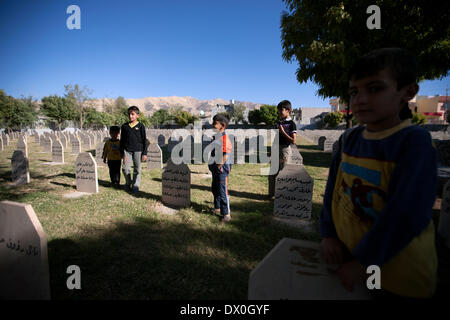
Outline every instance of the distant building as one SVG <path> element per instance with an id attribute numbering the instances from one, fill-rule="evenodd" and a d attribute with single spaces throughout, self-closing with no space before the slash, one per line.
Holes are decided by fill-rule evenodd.
<path id="1" fill-rule="evenodd" d="M 331 112 L 332 109 L 329 107 L 325 108 L 321 107 L 302 107 L 300 108 L 301 114 L 301 118 L 299 122 L 296 124 L 307 125 L 315 123 L 313 119 L 317 116 L 322 114 L 323 113 L 327 113 Z"/>
<path id="2" fill-rule="evenodd" d="M 410 101 L 409 105 L 412 111 L 426 115 L 428 123 L 444 123 L 446 114 L 450 108 L 450 96 L 424 96 L 418 95 Z"/>
<path id="3" fill-rule="evenodd" d="M 347 105 L 346 105 L 342 102 L 340 98 L 332 98 L 334 99 L 330 99 L 329 101 L 331 108 L 331 112 L 341 112 L 345 113 Z"/>

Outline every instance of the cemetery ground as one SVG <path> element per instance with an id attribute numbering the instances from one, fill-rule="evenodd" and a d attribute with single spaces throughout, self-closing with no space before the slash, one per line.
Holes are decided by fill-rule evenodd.
<path id="1" fill-rule="evenodd" d="M 65 164 L 51 166 L 51 153 L 41 153 L 41 147 L 30 138 L 28 143 L 31 183 L 20 186 L 11 186 L 11 158 L 16 144 L 15 140 L 0 153 L 0 200 L 9 200 L 31 204 L 47 235 L 51 293 L 53 299 L 246 299 L 250 272 L 283 237 L 319 241 L 318 222 L 331 158 L 331 154 L 319 151 L 317 146 L 299 138 L 298 145 L 306 169 L 314 180 L 312 215 L 314 230 L 299 229 L 288 225 L 275 222 L 273 218 L 273 201 L 266 197 L 268 186 L 267 176 L 260 175 L 260 169 L 265 165 L 255 164 L 234 165 L 229 180 L 229 190 L 232 221 L 226 224 L 221 224 L 218 217 L 209 212 L 212 207 L 211 178 L 206 164 L 189 166 L 191 170 L 191 206 L 176 212 L 161 206 L 161 170 L 148 170 L 144 163 L 140 194 L 136 195 L 111 187 L 107 166 L 98 168 L 99 192 L 76 199 L 68 199 L 63 196 L 76 190 L 74 162 L 76 157 L 67 150 L 65 154 Z M 450 254 L 437 239 L 440 281 L 437 297 L 450 288 Z M 69 275 L 65 272 L 70 265 L 78 265 L 81 270 L 81 290 L 69 290 L 65 284 Z M 434 209 L 434 220 L 437 225 L 439 211 Z M 164 163 L 169 156 L 164 147 Z"/>

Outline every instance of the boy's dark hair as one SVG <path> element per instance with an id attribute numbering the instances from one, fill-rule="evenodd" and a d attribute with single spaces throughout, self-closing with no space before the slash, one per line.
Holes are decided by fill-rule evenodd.
<path id="1" fill-rule="evenodd" d="M 110 128 L 110 132 L 120 132 L 120 127 L 118 126 L 111 126 Z"/>
<path id="2" fill-rule="evenodd" d="M 130 106 L 128 109 L 128 114 L 129 114 L 133 111 L 137 114 L 141 113 L 140 112 L 138 107 L 136 106 Z"/>
<path id="3" fill-rule="evenodd" d="M 292 107 L 290 101 L 286 100 L 281 101 L 277 106 L 277 109 L 282 109 L 282 108 L 286 109 L 290 111 L 292 110 Z"/>
<path id="4" fill-rule="evenodd" d="M 399 90 L 405 86 L 413 83 L 417 83 L 417 69 L 418 67 L 416 57 L 408 50 L 401 48 L 382 48 L 370 52 L 358 58 L 353 65 L 349 72 L 349 78 L 357 80 L 365 77 L 372 76 L 384 69 L 388 69 L 391 73 L 392 77 L 397 83 L 397 90 Z M 412 114 L 407 102 L 400 111 L 400 118 L 403 120 L 408 118 L 412 118 Z"/>
<path id="5" fill-rule="evenodd" d="M 213 118 L 213 125 L 214 123 L 214 122 L 218 122 L 227 127 L 229 123 L 229 120 L 225 115 L 221 114 L 216 114 Z"/>

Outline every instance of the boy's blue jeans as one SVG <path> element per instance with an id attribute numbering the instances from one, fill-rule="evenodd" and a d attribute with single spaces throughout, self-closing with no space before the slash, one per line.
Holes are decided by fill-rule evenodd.
<path id="1" fill-rule="evenodd" d="M 129 151 L 124 150 L 123 166 L 122 170 L 125 177 L 125 182 L 126 186 L 131 186 L 131 185 L 135 188 L 139 188 L 140 184 L 141 176 L 141 159 L 142 153 L 141 151 L 137 152 Z M 133 163 L 133 178 L 131 181 L 131 166 Z"/>
<path id="2" fill-rule="evenodd" d="M 223 166 L 221 171 L 216 167 L 210 169 L 212 173 L 212 191 L 214 198 L 214 209 L 220 209 L 220 214 L 223 216 L 230 214 L 230 205 L 228 191 L 228 180 L 229 172 L 228 168 L 223 168 Z"/>

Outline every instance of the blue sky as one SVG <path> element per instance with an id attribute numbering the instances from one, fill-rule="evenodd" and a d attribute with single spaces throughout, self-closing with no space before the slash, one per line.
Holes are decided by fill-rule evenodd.
<path id="1" fill-rule="evenodd" d="M 93 90 L 92 96 L 115 98 L 120 95 L 129 98 L 176 96 L 190 96 L 200 99 L 211 99 L 218 98 L 275 104 L 284 99 L 289 99 L 295 107 L 329 107 L 328 99 L 323 100 L 316 95 L 317 86 L 312 83 L 298 84 L 295 74 L 297 64 L 283 62 L 280 35 L 280 16 L 286 5 L 280 0 L 229 0 L 225 1 L 209 0 L 128 1 L 102 0 L 0 0 L 0 86 L 9 95 L 17 97 L 30 95 L 38 99 L 51 94 L 63 94 L 65 84 L 77 83 Z M 450 88 L 450 76 L 440 80 L 422 82 L 419 94 L 425 95 L 445 94 L 446 87 Z M 66 21 L 70 15 L 65 10 L 73 3 L 81 8 L 81 30 L 67 30 Z"/>

